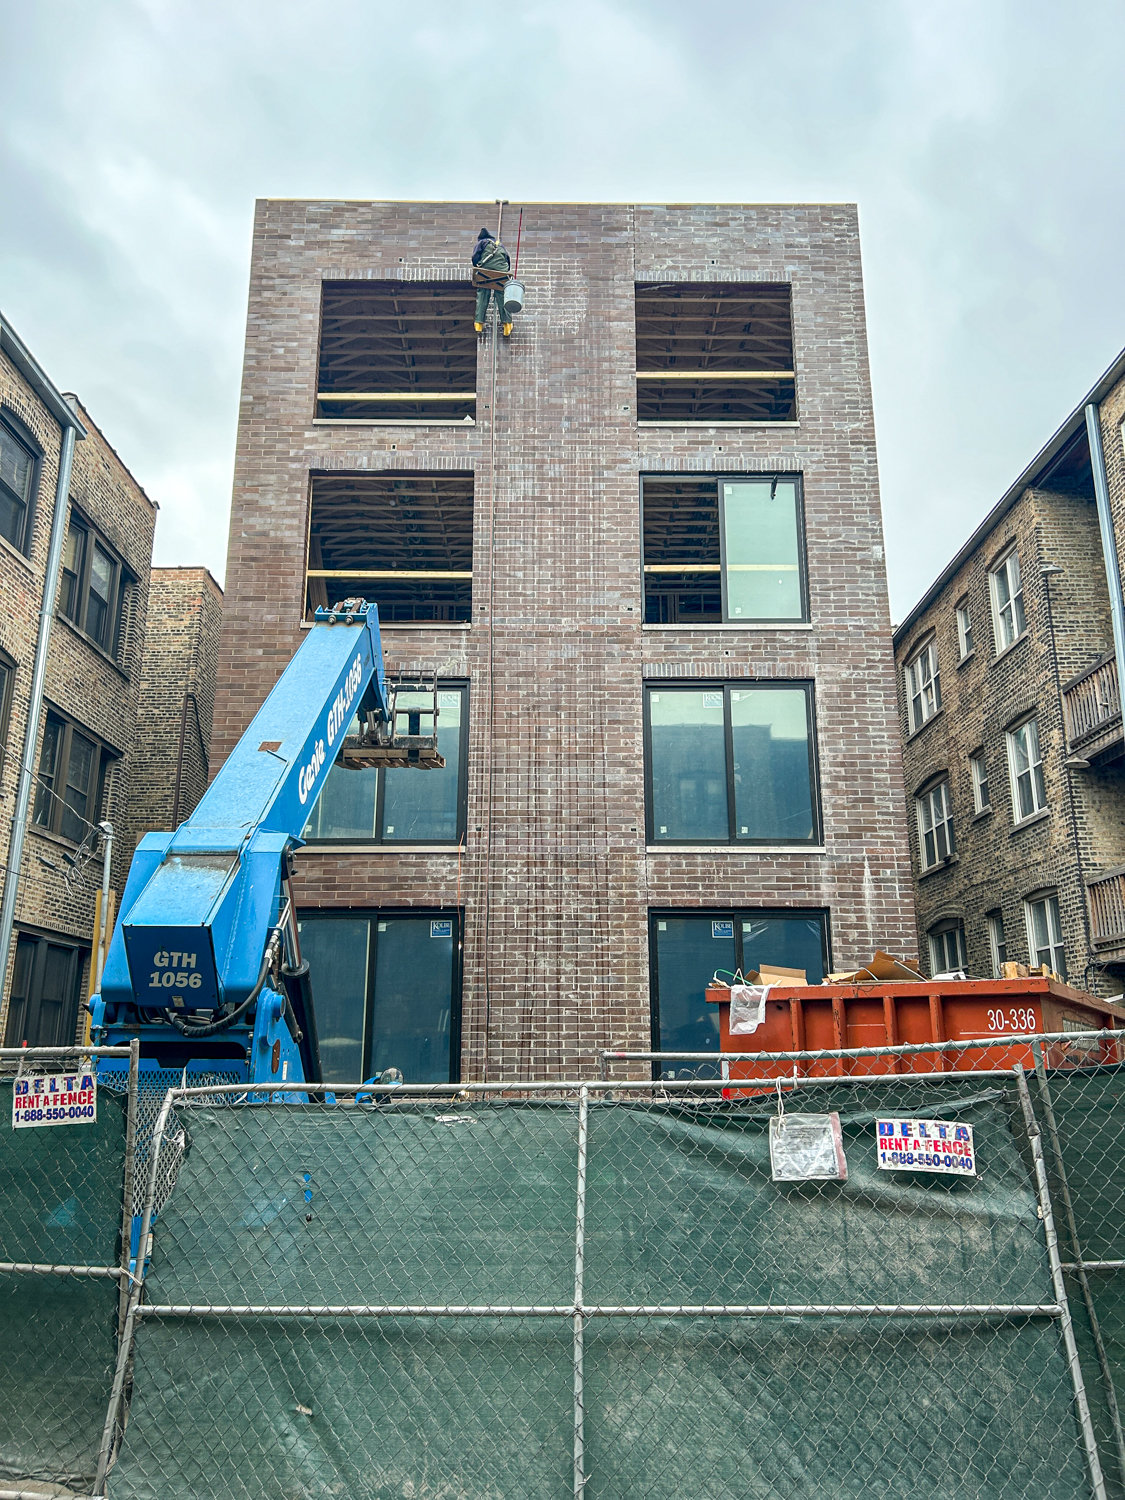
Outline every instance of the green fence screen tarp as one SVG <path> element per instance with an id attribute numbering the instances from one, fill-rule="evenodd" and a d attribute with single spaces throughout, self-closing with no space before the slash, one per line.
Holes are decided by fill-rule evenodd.
<path id="1" fill-rule="evenodd" d="M 116 1355 L 117 1281 L 0 1272 L 0 1487 L 14 1487 L 16 1481 L 35 1481 L 88 1489 L 94 1476 Z M 99 1090 L 96 1123 L 13 1130 L 11 1081 L 0 1084 L 0 1261 L 105 1266 L 117 1264 L 121 1230 L 126 1107 L 121 1096 Z"/>
<path id="2" fill-rule="evenodd" d="M 586 1500 L 908 1497 L 1074 1500 L 1088 1487 L 1056 1320 L 993 1323 L 834 1317 L 761 1319 L 645 1317 L 585 1320 Z M 261 1107 L 183 1110 L 188 1147 L 175 1191 L 158 1224 L 146 1300 L 155 1304 L 568 1304 L 573 1298 L 577 1111 L 573 1105 L 410 1105 L 384 1110 Z M 146 1317 L 138 1331 L 131 1413 L 110 1497 L 362 1497 L 378 1500 L 561 1500 L 572 1493 L 573 1350 L 571 1318 L 222 1318 Z M 803 1107 L 841 1109 L 850 1178 L 846 1183 L 782 1185 L 771 1182 L 762 1101 L 703 1107 L 590 1103 L 585 1304 L 806 1303 L 1050 1303 L 1053 1299 L 1041 1222 L 1025 1155 L 1013 1135 L 1010 1094 L 959 1080 L 952 1089 L 919 1091 L 909 1112 L 928 1116 L 941 1104 L 974 1126 L 982 1176 L 971 1182 L 875 1170 L 874 1090 L 823 1089 Z"/>

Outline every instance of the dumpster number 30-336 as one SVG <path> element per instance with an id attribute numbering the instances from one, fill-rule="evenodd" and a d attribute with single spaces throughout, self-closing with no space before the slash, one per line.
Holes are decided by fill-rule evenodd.
<path id="1" fill-rule="evenodd" d="M 1037 1024 L 1034 1010 L 1026 1007 L 1018 1007 L 1007 1010 L 991 1009 L 987 1010 L 988 1028 L 990 1032 L 1016 1031 L 1015 1032 L 1031 1033 L 1035 1031 Z"/>

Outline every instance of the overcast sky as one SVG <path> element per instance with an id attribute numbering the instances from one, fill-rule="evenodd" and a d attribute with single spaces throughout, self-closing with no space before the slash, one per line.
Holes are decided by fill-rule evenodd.
<path id="1" fill-rule="evenodd" d="M 76 390 L 148 493 L 161 504 L 155 560 L 224 568 L 253 205 L 255 197 L 677 201 L 858 201 L 860 213 L 893 614 L 899 618 L 1125 343 L 1123 0 L 1082 0 L 1080 7 L 1026 0 L 691 0 L 588 0 L 500 6 L 379 0 L 296 3 L 291 0 L 0 0 L 3 103 L 0 113 L 0 307 L 60 387 Z"/>

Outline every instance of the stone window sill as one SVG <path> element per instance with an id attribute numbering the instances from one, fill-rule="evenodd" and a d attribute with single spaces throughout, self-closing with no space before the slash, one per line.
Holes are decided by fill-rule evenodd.
<path id="1" fill-rule="evenodd" d="M 0 536 L 0 553 L 5 553 L 25 568 L 30 573 L 34 574 L 35 568 L 29 557 L 13 545 L 7 538 Z"/>
<path id="2" fill-rule="evenodd" d="M 995 655 L 990 665 L 994 667 L 1028 639 L 1029 633 L 1026 628 L 1020 635 L 1001 651 Z"/>
<path id="3" fill-rule="evenodd" d="M 944 707 L 940 707 L 917 729 L 912 731 L 907 738 L 907 743 L 911 742 L 926 731 L 932 724 L 944 714 Z"/>
<path id="4" fill-rule="evenodd" d="M 61 623 L 79 640 L 108 664 L 126 682 L 130 681 L 129 675 L 114 657 L 82 631 L 65 615 L 56 610 L 54 618 Z"/>
<path id="5" fill-rule="evenodd" d="M 418 854 L 457 857 L 459 846 L 455 844 L 404 844 L 346 841 L 319 841 L 308 843 L 296 852 L 300 855 L 375 855 Z M 465 847 L 461 845 L 461 851 L 465 853 Z"/>
<path id="6" fill-rule="evenodd" d="M 919 876 L 919 880 L 923 880 L 942 872 L 959 863 L 959 855 L 953 854 L 940 862 L 921 871 Z"/>
<path id="7" fill-rule="evenodd" d="M 728 844 L 709 846 L 694 844 L 681 845 L 660 843 L 655 845 L 646 844 L 646 855 L 672 854 L 676 855 L 687 854 L 703 855 L 730 854 L 771 857 L 778 854 L 795 855 L 826 854 L 826 845 L 756 845 Z"/>
<path id="8" fill-rule="evenodd" d="M 973 661 L 976 655 L 975 648 L 974 648 L 961 657 L 957 665 L 958 671 L 972 661 Z"/>
<path id="9" fill-rule="evenodd" d="M 990 805 L 982 809 L 973 816 L 971 822 L 975 824 L 993 816 L 994 810 Z"/>
<path id="10" fill-rule="evenodd" d="M 1044 808 L 1033 814 L 1014 823 L 1011 831 L 1012 835 L 1048 819 L 1051 811 L 1049 808 Z"/>

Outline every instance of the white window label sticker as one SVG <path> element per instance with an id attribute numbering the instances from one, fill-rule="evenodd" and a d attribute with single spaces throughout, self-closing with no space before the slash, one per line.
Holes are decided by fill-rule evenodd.
<path id="1" fill-rule="evenodd" d="M 12 1129 L 65 1125 L 89 1124 L 96 1121 L 96 1081 L 91 1069 L 83 1068 L 72 1073 L 55 1075 L 19 1076 L 14 1080 Z"/>
<path id="2" fill-rule="evenodd" d="M 971 1177 L 978 1176 L 972 1126 L 954 1121 L 897 1118 L 876 1120 L 878 1169 L 887 1170 L 911 1170 Z"/>
<path id="3" fill-rule="evenodd" d="M 732 939 L 734 935 L 734 925 L 733 920 L 713 920 L 711 924 L 713 939 Z"/>
<path id="4" fill-rule="evenodd" d="M 431 938 L 452 938 L 452 919 L 437 919 L 430 922 L 430 934 Z"/>
<path id="5" fill-rule="evenodd" d="M 722 693 L 704 692 L 704 708 L 718 708 L 722 706 Z"/>

